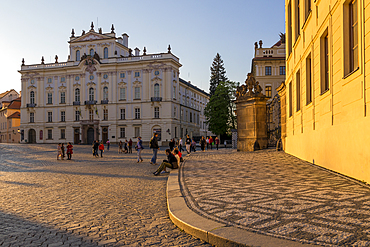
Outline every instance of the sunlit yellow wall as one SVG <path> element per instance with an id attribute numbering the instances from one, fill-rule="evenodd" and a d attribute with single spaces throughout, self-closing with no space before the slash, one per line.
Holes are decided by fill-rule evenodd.
<path id="1" fill-rule="evenodd" d="M 349 74 L 344 71 L 348 58 L 345 53 L 348 34 L 346 28 L 349 24 L 346 14 L 346 8 L 350 1 L 319 0 L 311 2 L 311 10 L 306 19 L 305 9 L 308 1 L 286 0 L 287 57 L 286 76 L 286 124 L 285 151 L 302 159 L 352 177 L 370 182 L 370 113 L 369 109 L 370 103 L 370 82 L 367 78 L 370 72 L 370 19 L 370 0 L 357 0 L 358 9 L 358 69 Z M 329 90 L 323 93 L 320 86 L 322 79 L 322 44 L 320 39 L 326 31 L 328 32 L 329 62 Z M 313 101 L 307 104 L 306 99 L 306 57 L 311 54 L 311 73 L 313 85 L 312 95 Z M 297 111 L 297 71 L 300 71 L 300 99 L 301 109 Z M 297 36 L 297 10 L 295 6 L 298 1 L 300 5 L 300 32 Z M 292 82 L 292 116 L 289 116 L 290 97 L 289 86 Z M 289 27 L 289 19 L 290 15 L 292 20 L 292 28 Z M 291 5 L 291 16 L 288 12 Z"/>

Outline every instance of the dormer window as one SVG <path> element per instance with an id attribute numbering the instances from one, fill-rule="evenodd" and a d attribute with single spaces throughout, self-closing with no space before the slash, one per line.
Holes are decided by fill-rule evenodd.
<path id="1" fill-rule="evenodd" d="M 90 56 L 94 56 L 94 49 L 90 49 Z"/>
<path id="2" fill-rule="evenodd" d="M 80 50 L 77 50 L 76 53 L 76 61 L 80 61 Z"/>
<path id="3" fill-rule="evenodd" d="M 104 58 L 108 58 L 108 49 L 106 46 L 104 49 Z"/>

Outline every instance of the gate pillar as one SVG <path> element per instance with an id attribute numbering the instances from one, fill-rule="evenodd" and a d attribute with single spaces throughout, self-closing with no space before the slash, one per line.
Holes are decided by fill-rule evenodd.
<path id="1" fill-rule="evenodd" d="M 262 94 L 262 89 L 251 73 L 249 73 L 245 82 L 245 85 L 237 86 L 235 105 L 236 103 L 237 125 L 237 131 L 238 135 L 237 148 L 238 151 L 252 151 L 267 148 L 268 144 L 267 125 L 267 119 L 266 104 L 267 100 L 266 96 Z"/>

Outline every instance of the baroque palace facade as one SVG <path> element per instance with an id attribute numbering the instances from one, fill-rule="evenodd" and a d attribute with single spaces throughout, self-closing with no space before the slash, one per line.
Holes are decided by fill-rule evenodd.
<path id="1" fill-rule="evenodd" d="M 370 182 L 370 115 L 370 82 L 369 78 L 370 68 L 370 18 L 370 0 L 323 0 L 319 1 L 307 0 L 285 0 L 286 14 L 286 70 L 287 74 L 286 81 L 278 89 L 281 96 L 282 116 L 282 137 L 284 150 L 288 153 L 318 165 L 364 181 Z"/>
<path id="2" fill-rule="evenodd" d="M 36 143 L 51 143 L 68 142 L 88 144 L 95 140 L 101 140 L 105 143 L 108 139 L 113 143 L 140 136 L 148 142 L 154 131 L 158 133 L 161 141 L 168 141 L 172 138 L 180 138 L 187 134 L 194 135 L 199 135 L 205 131 L 203 111 L 209 99 L 208 94 L 190 83 L 179 78 L 179 69 L 181 65 L 178 57 L 171 53 L 171 48 L 165 53 L 147 54 L 145 46 L 142 55 L 137 47 L 134 51 L 134 55 L 128 45 L 128 35 L 123 33 L 122 37 L 116 37 L 113 25 L 110 33 L 103 33 L 101 28 L 96 32 L 92 23 L 89 32 L 82 31 L 82 36 L 75 36 L 73 28 L 69 42 L 70 55 L 67 62 L 58 62 L 58 56 L 55 57 L 55 63 L 45 64 L 43 57 L 40 64 L 26 65 L 23 60 L 20 72 L 22 85 L 21 126 L 21 142 Z"/>

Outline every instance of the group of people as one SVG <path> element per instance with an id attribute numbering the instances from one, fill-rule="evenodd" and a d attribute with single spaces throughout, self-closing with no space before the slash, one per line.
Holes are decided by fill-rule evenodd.
<path id="1" fill-rule="evenodd" d="M 72 158 L 73 150 L 73 146 L 70 141 L 66 147 L 65 147 L 63 143 L 59 143 L 57 147 L 57 160 L 64 160 L 65 156 L 66 153 L 67 155 L 67 160 L 71 160 Z M 65 150 L 66 149 L 68 150 Z"/>
<path id="2" fill-rule="evenodd" d="M 131 138 L 128 142 L 126 138 L 125 142 L 120 141 L 118 145 L 118 153 L 132 153 L 132 146 L 133 142 Z"/>
<path id="3" fill-rule="evenodd" d="M 95 140 L 92 145 L 93 158 L 94 157 L 99 157 L 99 150 L 100 152 L 101 157 L 103 157 L 104 149 L 104 145 L 102 141 L 100 142 L 97 140 Z M 109 150 L 110 144 L 109 139 L 107 142 L 107 150 Z"/>

